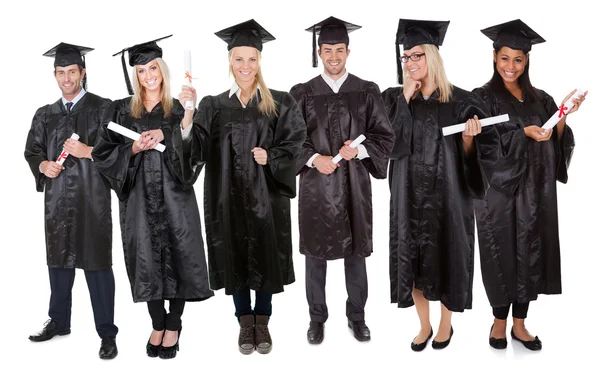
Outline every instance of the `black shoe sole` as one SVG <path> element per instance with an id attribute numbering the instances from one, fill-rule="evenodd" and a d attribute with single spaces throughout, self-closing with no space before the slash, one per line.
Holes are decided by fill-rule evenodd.
<path id="1" fill-rule="evenodd" d="M 261 346 L 256 346 L 256 351 L 261 354 L 267 354 L 271 352 L 272 348 L 272 344 L 265 348 L 259 347 Z"/>
<path id="2" fill-rule="evenodd" d="M 50 336 L 47 336 L 43 338 L 41 338 L 30 336 L 29 339 L 30 341 L 35 342 L 42 342 L 47 341 L 51 339 L 56 336 L 60 336 L 69 335 L 71 332 L 70 328 L 66 330 L 63 330 L 56 333 Z"/>

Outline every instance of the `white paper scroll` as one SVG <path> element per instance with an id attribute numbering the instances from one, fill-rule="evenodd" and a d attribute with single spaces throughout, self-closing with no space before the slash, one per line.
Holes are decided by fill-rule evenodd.
<path id="1" fill-rule="evenodd" d="M 113 131 L 131 139 L 135 141 L 140 140 L 138 139 L 142 136 L 140 134 L 124 127 L 111 121 L 108 125 L 107 128 Z M 164 144 L 158 143 L 154 149 L 163 152 L 166 148 Z"/>
<path id="2" fill-rule="evenodd" d="M 541 127 L 546 130 L 553 128 L 562 118 L 564 118 L 574 105 L 574 99 L 584 95 L 585 91 L 580 90 L 582 89 L 577 89 L 575 93 L 571 96 L 565 104 L 562 104 L 552 117 L 546 121 L 546 123 Z"/>
<path id="3" fill-rule="evenodd" d="M 56 161 L 59 165 L 63 165 L 64 162 L 69 155 L 64 149 L 58 157 Z M 75 133 L 73 133 L 70 138 L 77 141 L 79 140 L 79 135 L 78 135 Z"/>
<path id="4" fill-rule="evenodd" d="M 184 50 L 184 63 L 185 77 L 188 82 L 190 87 L 192 87 L 192 73 L 191 56 L 191 52 L 188 50 Z M 187 100 L 185 104 L 185 109 L 188 110 L 194 110 L 194 106 L 193 101 L 192 101 Z"/>
<path id="5" fill-rule="evenodd" d="M 362 134 L 352 141 L 352 142 L 349 146 L 352 148 L 357 148 L 359 144 L 360 144 L 367 138 Z M 342 160 L 342 158 L 341 154 L 338 153 L 332 160 L 333 162 L 337 164 L 338 162 Z"/>
<path id="6" fill-rule="evenodd" d="M 500 115 L 479 120 L 482 126 L 483 127 L 499 123 L 508 121 L 509 119 L 508 113 Z M 453 125 L 442 128 L 442 132 L 445 137 L 452 134 L 460 133 L 464 131 L 466 127 L 466 123 L 461 123 L 459 124 Z"/>

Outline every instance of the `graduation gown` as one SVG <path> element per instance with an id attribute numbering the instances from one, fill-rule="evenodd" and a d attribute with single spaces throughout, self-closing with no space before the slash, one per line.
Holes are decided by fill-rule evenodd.
<path id="1" fill-rule="evenodd" d="M 97 167 L 110 184 L 119 198 L 120 222 L 125 262 L 134 302 L 179 298 L 189 301 L 200 301 L 215 295 L 209 288 L 200 217 L 193 187 L 184 182 L 180 163 L 173 147 L 173 134 L 181 134 L 179 125 L 185 112 L 177 99 L 173 99 L 174 107 L 170 116 L 165 116 L 161 103 L 157 104 L 151 112 L 144 111 L 140 119 L 133 118 L 130 114 L 130 97 L 112 102 L 105 116 L 93 154 Z M 108 129 L 107 124 L 111 121 L 141 134 L 145 130 L 161 129 L 165 137 L 163 143 L 166 147 L 165 151 L 147 150 L 131 156 L 132 140 Z"/>
<path id="2" fill-rule="evenodd" d="M 442 135 L 442 127 L 465 122 L 476 115 L 480 118 L 489 117 L 489 112 L 484 102 L 470 93 L 455 86 L 450 103 L 439 103 L 437 90 L 426 101 L 420 92 L 407 105 L 402 87 L 388 88 L 382 95 L 396 135 L 396 139 L 390 161 L 389 180 L 391 194 L 390 209 L 390 268 L 391 302 L 403 308 L 415 304 L 412 296 L 413 282 L 417 289 L 422 290 L 426 300 L 441 301 L 450 311 L 461 312 L 472 307 L 472 287 L 474 267 L 474 231 L 473 198 L 482 198 L 489 185 L 484 169 L 497 159 L 498 134 L 493 127 L 483 127 L 481 133 L 474 138 L 475 152 L 469 157 L 465 156 L 461 133 L 446 136 Z"/>
<path id="3" fill-rule="evenodd" d="M 377 179 L 386 179 L 390 151 L 393 147 L 394 135 L 377 85 L 349 74 L 336 94 L 320 75 L 305 83 L 296 85 L 290 91 L 299 104 L 307 126 L 307 137 L 297 164 L 297 172 L 300 176 L 298 213 L 299 217 L 300 253 L 316 259 L 334 260 L 354 255 L 369 257 L 373 251 L 372 232 L 373 216 L 370 175 Z M 315 153 L 335 157 L 346 140 L 352 140 L 364 133 L 366 139 L 363 143 L 369 156 L 361 160 L 340 161 L 340 166 L 330 175 L 321 174 L 316 168 L 310 168 L 305 164 Z"/>
<path id="4" fill-rule="evenodd" d="M 538 142 L 526 136 L 523 128 L 530 125 L 542 126 L 558 109 L 552 97 L 541 90 L 535 90 L 537 99 L 525 95 L 523 102 L 519 102 L 508 90 L 493 91 L 488 84 L 472 91 L 483 98 L 490 108 L 493 115 L 508 114 L 510 120 L 497 126 L 501 139 L 501 154 L 498 163 L 494 168 L 489 191 L 484 199 L 475 202 L 482 278 L 491 307 L 505 306 L 515 302 L 523 303 L 537 299 L 539 294 L 561 294 L 561 275 L 556 182 L 567 183 L 567 172 L 575 145 L 572 129 L 566 125 L 560 142 L 555 126 L 551 140 L 544 142 Z"/>
<path id="5" fill-rule="evenodd" d="M 184 166 L 188 167 L 204 161 L 206 166 L 204 184 L 204 211 L 211 287 L 216 290 L 223 288 L 228 296 L 246 288 L 267 293 L 281 293 L 285 286 L 295 281 L 292 254 L 290 207 L 290 199 L 296 196 L 295 166 L 305 134 L 305 125 L 298 106 L 289 93 L 270 90 L 277 105 L 278 116 L 268 117 L 258 112 L 259 98 L 253 98 L 244 109 L 236 95 L 229 96 L 229 90 L 217 96 L 207 96 L 202 99 L 195 115 L 191 138 L 184 141 L 182 152 Z M 251 151 L 255 146 L 267 150 L 267 164 L 263 166 L 256 162 Z"/>
<path id="6" fill-rule="evenodd" d="M 110 103 L 110 99 L 105 99 L 91 93 L 87 92 L 75 105 L 68 116 L 61 99 L 52 104 L 41 107 L 36 112 L 28 135 L 24 154 L 35 180 L 36 190 L 44 193 L 47 265 L 52 268 L 80 268 L 86 270 L 102 270 L 112 267 L 112 222 L 110 189 L 97 171 L 95 163 L 88 159 L 80 159 L 69 155 L 62 166 L 66 167 L 56 178 L 50 179 L 40 172 L 39 165 L 45 160 L 56 161 L 61 152 L 65 140 L 71 137 L 72 133 L 77 133 L 80 137 L 79 141 L 90 146 L 94 145 L 103 113 Z"/>

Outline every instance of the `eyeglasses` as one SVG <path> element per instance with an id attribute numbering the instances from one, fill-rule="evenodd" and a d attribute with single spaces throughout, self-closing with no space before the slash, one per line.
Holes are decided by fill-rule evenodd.
<path id="1" fill-rule="evenodd" d="M 418 61 L 422 58 L 421 57 L 425 55 L 425 53 L 415 53 L 409 56 L 404 55 L 400 58 L 403 63 L 407 63 L 409 59 L 409 58 L 413 61 Z"/>

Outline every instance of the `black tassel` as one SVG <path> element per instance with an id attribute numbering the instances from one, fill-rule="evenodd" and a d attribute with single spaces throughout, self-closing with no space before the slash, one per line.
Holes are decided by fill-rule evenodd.
<path id="1" fill-rule="evenodd" d="M 318 63 L 317 46 L 316 33 L 316 29 L 314 25 L 313 27 L 313 43 L 312 62 L 312 67 L 316 68 L 317 66 L 318 68 Z"/>
<path id="2" fill-rule="evenodd" d="M 125 79 L 126 84 L 129 95 L 134 95 L 134 92 L 128 75 L 127 66 L 125 60 L 125 51 L 123 51 L 122 54 L 122 58 L 121 58 Z"/>
<path id="3" fill-rule="evenodd" d="M 82 86 L 85 91 L 87 91 L 87 70 L 86 73 L 83 77 L 82 80 Z M 87 68 L 86 67 L 85 62 L 85 56 L 82 56 L 83 64 L 83 69 Z"/>
<path id="4" fill-rule="evenodd" d="M 396 44 L 396 53 L 397 73 L 397 78 L 398 84 L 402 85 L 403 83 L 403 77 L 402 64 L 400 58 L 400 51 L 399 44 Z"/>

